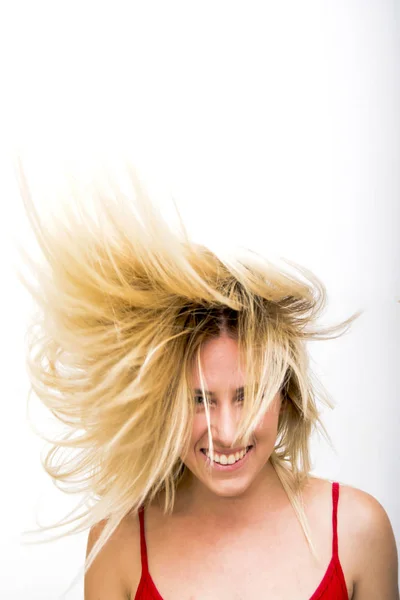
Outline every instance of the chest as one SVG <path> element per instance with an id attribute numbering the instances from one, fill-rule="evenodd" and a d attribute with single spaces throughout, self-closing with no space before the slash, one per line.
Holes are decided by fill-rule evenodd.
<path id="1" fill-rule="evenodd" d="M 332 556 L 332 535 L 330 523 L 310 523 L 312 536 L 319 558 L 318 562 L 313 558 L 297 518 L 288 518 L 257 527 L 248 528 L 243 532 L 225 532 L 218 536 L 215 532 L 193 529 L 186 523 L 176 523 L 173 530 L 160 529 L 146 534 L 149 571 L 155 585 L 163 600 L 252 600 L 256 597 L 273 598 L 277 600 L 309 600 L 317 589 L 325 575 Z M 347 583 L 349 599 L 353 595 L 349 576 Z"/>

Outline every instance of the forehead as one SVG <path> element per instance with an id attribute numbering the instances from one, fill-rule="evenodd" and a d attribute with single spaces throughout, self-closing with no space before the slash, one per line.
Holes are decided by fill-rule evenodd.
<path id="1" fill-rule="evenodd" d="M 205 381 L 205 387 L 211 391 L 215 391 L 227 389 L 237 388 L 245 384 L 245 375 L 239 364 L 239 353 L 237 341 L 226 336 L 221 337 L 209 340 L 203 344 L 200 353 L 200 357 L 202 373 Z M 191 377 L 192 385 L 197 388 L 201 387 L 201 382 L 197 358 L 192 363 Z"/>

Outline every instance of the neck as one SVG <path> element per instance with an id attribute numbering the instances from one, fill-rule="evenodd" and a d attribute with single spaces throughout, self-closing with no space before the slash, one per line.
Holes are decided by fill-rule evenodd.
<path id="1" fill-rule="evenodd" d="M 268 513 L 272 514 L 283 509 L 289 501 L 278 477 L 269 460 L 251 485 L 238 495 L 224 495 L 215 493 L 189 471 L 178 488 L 176 499 L 176 508 L 177 512 L 198 518 L 203 523 L 218 525 L 218 528 L 238 529 L 259 523 L 263 520 Z"/>

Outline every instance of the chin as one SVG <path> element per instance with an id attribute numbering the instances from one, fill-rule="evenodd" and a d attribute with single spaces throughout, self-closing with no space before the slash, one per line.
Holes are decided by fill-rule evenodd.
<path id="1" fill-rule="evenodd" d="M 208 489 L 217 496 L 222 498 L 224 497 L 228 498 L 239 497 L 246 492 L 252 482 L 242 482 L 231 480 L 217 482 L 215 485 L 211 484 L 205 484 Z"/>

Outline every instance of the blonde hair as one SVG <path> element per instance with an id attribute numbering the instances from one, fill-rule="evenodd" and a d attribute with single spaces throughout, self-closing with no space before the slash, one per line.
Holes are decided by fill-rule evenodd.
<path id="1" fill-rule="evenodd" d="M 61 221 L 52 228 L 43 226 L 34 207 L 21 163 L 16 171 L 25 207 L 46 261 L 37 265 L 21 250 L 38 283 L 34 287 L 19 275 L 40 308 L 32 317 L 27 337 L 27 367 L 32 389 L 54 416 L 68 427 L 63 439 L 50 440 L 53 446 L 44 459 L 44 468 L 52 480 L 68 484 L 68 493 L 85 493 L 86 511 L 62 524 L 83 521 L 71 529 L 68 536 L 105 520 L 106 524 L 85 562 L 85 572 L 124 517 L 149 504 L 161 490 L 165 491 L 164 513 L 173 511 L 177 486 L 187 468 L 180 458 L 188 451 L 194 407 L 189 381 L 191 365 L 199 358 L 203 342 L 224 333 L 235 336 L 246 371 L 247 381 L 236 439 L 246 442 L 279 390 L 285 406 L 279 417 L 277 441 L 270 459 L 302 527 L 311 551 L 315 555 L 301 496 L 311 468 L 309 443 L 312 430 L 319 429 L 331 444 L 317 407 L 317 398 L 332 409 L 332 401 L 311 370 L 305 341 L 330 339 L 344 334 L 362 310 L 336 326 L 321 328 L 315 324 L 326 303 L 326 288 L 311 271 L 286 261 L 297 272 L 293 273 L 244 248 L 219 253 L 190 240 L 182 221 L 178 232 L 171 230 L 148 197 L 133 167 L 125 166 L 135 195 L 126 195 L 107 172 L 103 182 L 93 182 L 97 221 L 85 208 L 85 198 L 75 192 L 79 212 L 66 209 Z M 61 448 L 69 448 L 76 455 L 56 466 L 55 456 Z M 206 393 L 204 395 L 211 453 L 213 449 Z M 59 523 L 41 530 L 60 527 Z"/>

